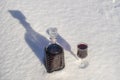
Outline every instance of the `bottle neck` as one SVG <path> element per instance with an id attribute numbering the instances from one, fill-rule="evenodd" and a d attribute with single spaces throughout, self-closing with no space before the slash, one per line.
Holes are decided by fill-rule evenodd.
<path id="1" fill-rule="evenodd" d="M 55 44 L 56 42 L 56 38 L 50 38 L 52 44 Z"/>

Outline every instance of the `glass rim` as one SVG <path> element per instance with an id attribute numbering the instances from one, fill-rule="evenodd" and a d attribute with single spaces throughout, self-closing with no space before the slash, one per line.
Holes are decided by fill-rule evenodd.
<path id="1" fill-rule="evenodd" d="M 83 50 L 87 49 L 88 48 L 88 44 L 84 42 L 82 42 L 78 44 L 77 47 L 78 49 Z M 84 48 L 83 49 L 78 46 L 83 45 L 86 47 Z"/>

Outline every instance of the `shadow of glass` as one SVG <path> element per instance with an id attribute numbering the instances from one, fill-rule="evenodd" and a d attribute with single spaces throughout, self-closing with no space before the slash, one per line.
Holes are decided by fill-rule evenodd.
<path id="1" fill-rule="evenodd" d="M 31 26 L 26 20 L 26 17 L 22 14 L 23 13 L 18 10 L 9 10 L 10 14 L 20 22 L 26 30 L 25 36 L 25 40 L 26 42 L 29 46 L 34 52 L 35 54 L 39 59 L 41 63 L 45 66 L 44 58 L 45 54 L 44 51 L 45 45 L 46 47 L 49 43 L 49 41 L 43 36 L 34 31 Z"/>
<path id="2" fill-rule="evenodd" d="M 71 55 L 73 55 L 78 61 L 78 58 L 75 54 L 71 49 L 71 47 L 69 43 L 61 36 L 58 34 L 58 38 L 57 41 L 63 48 L 71 53 Z"/>

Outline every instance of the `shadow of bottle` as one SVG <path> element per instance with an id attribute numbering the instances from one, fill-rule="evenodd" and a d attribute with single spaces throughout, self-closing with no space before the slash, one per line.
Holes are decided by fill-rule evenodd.
<path id="1" fill-rule="evenodd" d="M 57 37 L 57 42 L 66 50 L 71 53 L 74 57 L 74 58 L 78 60 L 78 58 L 75 54 L 71 49 L 71 47 L 69 43 L 61 36 L 60 35 L 59 33 Z M 47 29 L 46 33 L 49 34 Z"/>
<path id="2" fill-rule="evenodd" d="M 25 40 L 26 42 L 29 46 L 34 52 L 35 54 L 39 59 L 41 63 L 45 66 L 44 58 L 45 54 L 44 51 L 45 45 L 46 47 L 49 43 L 49 41 L 43 36 L 34 31 L 31 26 L 26 20 L 26 17 L 22 14 L 23 13 L 18 10 L 9 10 L 10 14 L 15 18 L 19 20 L 19 21 L 23 26 L 26 30 L 25 36 Z"/>

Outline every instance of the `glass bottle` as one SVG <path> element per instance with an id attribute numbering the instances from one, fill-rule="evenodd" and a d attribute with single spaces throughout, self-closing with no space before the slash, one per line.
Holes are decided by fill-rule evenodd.
<path id="1" fill-rule="evenodd" d="M 48 31 L 48 33 L 50 36 L 51 43 L 45 48 L 45 54 L 46 52 L 45 58 L 45 62 L 46 68 L 48 73 L 52 73 L 51 72 L 60 70 L 64 68 L 65 67 L 64 56 L 64 52 L 62 47 L 57 43 L 56 44 L 57 34 L 57 29 L 55 28 L 49 28 Z"/>

